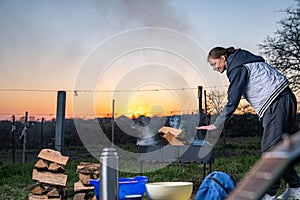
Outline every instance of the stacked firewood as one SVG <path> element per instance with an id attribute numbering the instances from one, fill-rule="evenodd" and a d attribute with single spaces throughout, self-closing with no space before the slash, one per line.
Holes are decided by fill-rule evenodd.
<path id="1" fill-rule="evenodd" d="M 74 200 L 83 200 L 88 198 L 89 197 L 88 193 L 91 191 L 94 191 L 94 186 L 92 185 L 90 185 L 90 179 L 98 179 L 100 174 L 100 164 L 98 163 L 81 162 L 80 165 L 77 166 L 77 174 L 79 174 L 79 181 L 75 183 L 74 184 L 74 189 L 75 195 L 73 199 Z M 93 200 L 96 200 L 96 198 L 97 197 L 93 196 Z"/>
<path id="2" fill-rule="evenodd" d="M 63 166 L 67 164 L 69 157 L 62 156 L 60 152 L 49 149 L 42 149 L 38 156 L 39 160 L 35 164 L 32 174 L 32 180 L 36 181 L 36 185 L 29 195 L 28 200 L 38 200 L 42 199 L 61 200 L 63 196 L 64 191 L 63 190 L 67 183 L 67 176 L 68 175 L 64 174 L 65 170 Z"/>

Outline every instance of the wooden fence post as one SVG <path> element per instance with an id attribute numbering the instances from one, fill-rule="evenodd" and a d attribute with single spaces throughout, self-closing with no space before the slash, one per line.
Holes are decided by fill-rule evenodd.
<path id="1" fill-rule="evenodd" d="M 64 91 L 58 91 L 57 98 L 57 107 L 56 118 L 56 122 L 55 141 L 55 150 L 61 152 L 62 152 L 63 148 L 64 138 L 64 129 L 65 111 L 66 96 L 66 92 Z"/>
<path id="2" fill-rule="evenodd" d="M 27 160 L 26 155 L 26 151 L 27 135 L 27 125 L 28 117 L 28 113 L 26 110 L 25 116 L 24 129 L 23 129 L 21 137 L 23 136 L 23 150 L 22 159 L 22 163 L 26 163 Z"/>

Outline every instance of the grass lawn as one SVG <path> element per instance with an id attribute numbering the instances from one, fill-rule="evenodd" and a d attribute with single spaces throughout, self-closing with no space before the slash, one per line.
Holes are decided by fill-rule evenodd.
<path id="1" fill-rule="evenodd" d="M 215 146 L 215 162 L 213 165 L 213 171 L 223 171 L 233 176 L 238 183 L 247 171 L 248 172 L 251 167 L 260 157 L 260 137 L 250 137 L 248 138 L 227 138 L 225 152 L 224 152 L 222 140 Z M 28 199 L 28 193 L 32 190 L 36 183 L 31 178 L 34 165 L 37 160 L 36 153 L 30 158 L 33 158 L 23 165 L 18 159 L 15 163 L 8 159 L 11 152 L 0 152 L 0 199 L 7 200 L 22 200 Z M 192 163 L 187 164 L 171 164 L 164 168 L 153 172 L 149 172 L 142 174 L 149 177 L 149 182 L 166 181 L 190 181 L 194 183 L 193 195 L 194 197 L 196 193 L 203 177 L 203 165 Z M 81 157 L 77 152 L 76 158 L 71 157 L 68 163 L 65 167 L 68 178 L 67 186 L 64 190 L 65 194 L 65 199 L 73 199 L 74 193 L 73 189 L 74 183 L 78 181 L 78 174 L 76 174 L 77 165 L 81 162 L 100 162 L 91 156 L 85 154 Z M 119 177 L 132 177 L 139 174 L 120 172 Z M 298 166 L 297 170 L 300 174 L 300 169 Z M 206 172 L 208 173 L 209 169 L 207 167 Z"/>

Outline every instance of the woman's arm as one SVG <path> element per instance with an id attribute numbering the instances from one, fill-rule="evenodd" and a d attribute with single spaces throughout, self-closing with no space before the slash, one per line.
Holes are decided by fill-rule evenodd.
<path id="1" fill-rule="evenodd" d="M 230 84 L 228 90 L 228 98 L 227 102 L 220 115 L 221 116 L 218 116 L 213 125 L 207 126 L 197 127 L 197 129 L 208 130 L 213 130 L 217 128 L 221 128 L 225 121 L 229 119 L 232 115 L 238 106 L 242 95 L 247 83 L 248 77 L 248 72 L 246 68 L 247 67 L 241 66 L 234 69 L 233 69 L 228 77 L 229 77 Z"/>

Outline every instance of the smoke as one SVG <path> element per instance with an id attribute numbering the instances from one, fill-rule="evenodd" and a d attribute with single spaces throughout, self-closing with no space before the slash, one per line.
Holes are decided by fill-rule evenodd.
<path id="1" fill-rule="evenodd" d="M 107 26 L 113 30 L 118 32 L 121 28 L 123 30 L 141 27 L 160 27 L 174 29 L 180 31 L 187 30 L 189 26 L 187 21 L 187 17 L 172 5 L 171 2 L 166 0 L 162 1 L 156 0 L 152 1 L 146 0 L 117 0 L 113 1 L 99 1 L 93 2 L 96 4 L 96 8 L 99 12 L 99 16 L 107 22 Z"/>
<path id="2" fill-rule="evenodd" d="M 63 65 L 65 70 L 70 70 L 63 74 L 69 73 L 73 75 L 74 65 L 78 67 L 87 55 L 96 45 L 115 34 L 134 28 L 154 26 L 175 29 L 180 31 L 185 30 L 188 26 L 184 16 L 178 13 L 175 7 L 170 4 L 170 1 L 127 0 L 111 0 L 113 1 L 99 0 L 82 1 L 80 0 L 50 0 L 40 1 L 36 0 L 18 1 L 13 0 L 11 1 L 0 1 L 1 5 L 0 10 L 0 24 L 2 28 L 2 33 L 0 38 L 1 44 L 0 50 L 2 63 L 10 67 L 5 70 L 10 74 L 10 68 L 21 68 L 22 75 L 13 74 L 21 79 L 24 73 L 29 76 L 31 71 L 39 72 L 39 81 L 44 79 L 42 74 L 48 74 L 54 71 L 60 71 Z M 66 76 L 62 76 L 63 85 L 64 85 Z M 55 82 L 59 81 L 57 76 Z"/>

